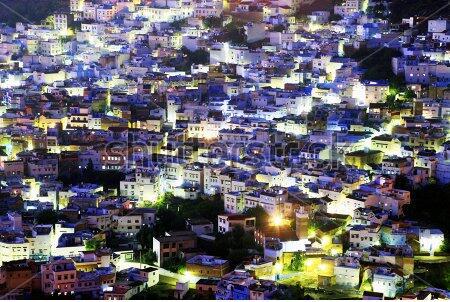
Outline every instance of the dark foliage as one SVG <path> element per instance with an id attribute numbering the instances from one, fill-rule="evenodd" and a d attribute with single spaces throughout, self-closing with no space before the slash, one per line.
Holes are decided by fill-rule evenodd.
<path id="1" fill-rule="evenodd" d="M 218 234 L 214 243 L 211 253 L 212 254 L 228 260 L 234 265 L 238 265 L 245 259 L 251 256 L 251 251 L 259 248 L 255 242 L 253 234 L 250 232 L 246 232 L 240 227 L 235 227 L 233 230 L 224 234 Z"/>
<path id="2" fill-rule="evenodd" d="M 211 17 L 206 17 L 203 21 L 204 26 L 208 28 L 219 28 L 221 27 L 223 22 L 223 18 L 219 17 L 209 16 Z"/>
<path id="3" fill-rule="evenodd" d="M 448 222 L 448 213 L 450 213 L 450 184 L 445 185 L 431 184 L 418 189 L 417 189 L 412 192 L 412 197 L 411 204 L 405 207 L 405 211 L 406 217 L 416 220 L 425 225 L 429 225 L 440 228 L 444 233 L 447 238 L 450 234 L 450 225 Z"/>
<path id="4" fill-rule="evenodd" d="M 56 211 L 52 210 L 44 210 L 40 212 L 39 212 L 36 217 L 36 222 L 39 224 L 56 224 L 58 221 L 58 214 Z"/>
<path id="5" fill-rule="evenodd" d="M 64 185 L 72 185 L 82 183 L 95 183 L 103 186 L 105 190 L 110 189 L 115 189 L 119 190 L 120 181 L 125 179 L 125 175 L 123 172 L 112 170 L 99 171 L 95 171 L 93 167 L 92 161 L 89 161 L 86 169 L 78 169 L 73 171 L 73 173 L 69 175 L 65 174 L 59 176 L 59 180 L 63 182 Z"/>
<path id="6" fill-rule="evenodd" d="M 392 71 L 391 62 L 393 57 L 401 56 L 401 53 L 398 51 L 393 49 L 387 48 L 378 49 L 362 48 L 353 53 L 351 57 L 358 61 L 360 66 L 365 69 L 363 77 L 364 80 L 383 80 L 398 81 L 395 75 Z"/>
<path id="7" fill-rule="evenodd" d="M 390 18 L 391 22 L 400 22 L 404 18 L 408 18 L 412 16 L 419 16 L 425 17 L 429 16 L 433 14 L 433 18 L 437 18 L 440 16 L 450 16 L 450 8 L 448 0 L 423 0 L 419 1 L 415 0 L 393 0 L 389 6 L 391 11 Z M 428 24 L 425 21 L 424 24 Z"/>
<path id="8" fill-rule="evenodd" d="M 265 210 L 260 206 L 258 206 L 253 208 L 249 208 L 243 213 L 247 215 L 254 216 L 256 219 L 256 227 L 259 228 L 265 225 L 269 222 L 269 216 Z"/>
<path id="9" fill-rule="evenodd" d="M 30 21 L 33 23 L 39 23 L 48 16 L 55 12 L 69 7 L 69 0 L 40 0 L 36 1 L 20 0 L 19 1 L 13 0 L 3 0 L 0 6 L 0 21 L 5 23 L 11 26 L 14 26 L 16 22 L 20 22 L 29 23 Z"/>

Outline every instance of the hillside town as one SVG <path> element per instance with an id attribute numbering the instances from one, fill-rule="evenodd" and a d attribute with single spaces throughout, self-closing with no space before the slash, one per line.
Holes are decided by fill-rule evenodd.
<path id="1" fill-rule="evenodd" d="M 40 22 L 33 22 L 6 6 L 20 21 L 12 24 L 0 19 L 0 299 L 210 299 L 227 300 L 296 299 L 450 299 L 450 229 L 447 219 L 450 208 L 450 19 L 449 4 L 412 15 L 399 16 L 392 0 L 59 0 L 62 6 Z"/>

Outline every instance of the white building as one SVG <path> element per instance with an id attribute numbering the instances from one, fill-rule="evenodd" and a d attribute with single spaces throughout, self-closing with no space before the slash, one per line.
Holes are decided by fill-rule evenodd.
<path id="1" fill-rule="evenodd" d="M 450 159 L 446 158 L 442 156 L 443 157 L 439 157 L 436 166 L 436 178 L 438 182 L 442 184 L 446 184 L 450 182 Z"/>
<path id="2" fill-rule="evenodd" d="M 430 252 L 432 255 L 435 251 L 439 251 L 439 250 L 444 242 L 444 235 L 442 231 L 438 229 L 421 229 L 419 233 L 419 235 L 420 251 L 425 252 Z"/>
<path id="3" fill-rule="evenodd" d="M 218 215 L 218 232 L 221 233 L 226 233 L 230 231 L 235 227 L 237 226 L 241 226 L 245 231 L 249 231 L 254 230 L 255 226 L 255 217 L 251 217 L 244 215 L 226 214 L 222 214 L 224 215 Z"/>
<path id="4" fill-rule="evenodd" d="M 348 287 L 355 287 L 359 285 L 360 273 L 360 267 L 359 263 L 356 259 L 349 257 L 342 257 L 337 259 L 336 267 L 335 265 L 334 270 L 334 274 L 337 285 Z"/>
<path id="5" fill-rule="evenodd" d="M 112 224 L 114 231 L 124 236 L 129 237 L 133 236 L 140 231 L 142 224 L 142 216 L 138 214 L 129 214 L 124 216 L 114 215 L 112 217 Z"/>
<path id="6" fill-rule="evenodd" d="M 449 20 L 443 19 L 438 19 L 434 20 L 428 20 L 428 32 L 431 33 L 441 33 L 445 31 L 450 29 L 450 24 Z"/>
<path id="7" fill-rule="evenodd" d="M 0 266 L 4 262 L 25 259 L 30 259 L 30 244 L 25 238 L 17 237 L 12 240 L 6 241 L 0 241 Z"/>
<path id="8" fill-rule="evenodd" d="M 379 227 L 365 226 L 358 225 L 353 227 L 349 232 L 350 242 L 350 246 L 358 249 L 362 249 L 374 246 L 380 244 L 380 236 Z"/>
<path id="9" fill-rule="evenodd" d="M 124 181 L 120 181 L 120 194 L 123 196 L 127 196 L 133 198 L 137 198 L 140 202 L 147 201 L 154 202 L 158 197 L 160 193 L 160 177 L 158 172 L 152 172 L 138 171 L 133 175 L 127 175 Z"/>
<path id="10" fill-rule="evenodd" d="M 398 292 L 399 292 L 403 285 L 402 283 L 403 279 L 399 274 L 401 274 L 400 272 L 396 272 L 389 268 L 385 267 L 381 267 L 376 269 L 373 275 L 372 286 L 374 292 L 383 293 L 385 297 L 395 298 Z"/>

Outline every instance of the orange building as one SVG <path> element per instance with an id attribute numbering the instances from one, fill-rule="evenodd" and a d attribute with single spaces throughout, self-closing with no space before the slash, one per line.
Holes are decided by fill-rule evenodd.
<path id="1" fill-rule="evenodd" d="M 77 280 L 76 277 L 76 268 L 74 263 L 72 259 L 67 259 L 63 257 L 55 257 L 46 264 L 41 264 L 42 286 L 42 292 L 46 294 L 61 294 L 65 295 L 70 294 L 74 292 Z"/>

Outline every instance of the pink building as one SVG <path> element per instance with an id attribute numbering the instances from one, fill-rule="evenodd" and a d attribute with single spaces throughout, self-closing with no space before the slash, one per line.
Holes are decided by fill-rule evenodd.
<path id="1" fill-rule="evenodd" d="M 41 265 L 42 283 L 42 289 L 43 293 L 48 294 L 61 294 L 65 295 L 73 293 L 75 291 L 76 281 L 76 268 L 73 260 L 60 257 L 55 257 L 46 264 Z"/>

